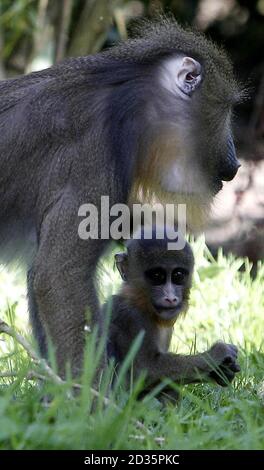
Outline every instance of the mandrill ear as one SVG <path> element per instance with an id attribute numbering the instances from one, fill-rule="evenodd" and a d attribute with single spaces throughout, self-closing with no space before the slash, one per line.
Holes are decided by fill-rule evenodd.
<path id="1" fill-rule="evenodd" d="M 202 67 L 200 63 L 190 57 L 183 57 L 180 59 L 178 59 L 177 64 L 176 83 L 182 92 L 190 96 L 195 89 L 197 88 L 201 81 L 202 77 Z"/>
<path id="2" fill-rule="evenodd" d="M 118 270 L 123 281 L 127 281 L 127 275 L 128 261 L 128 257 L 127 253 L 119 253 L 115 254 L 115 263 Z"/>

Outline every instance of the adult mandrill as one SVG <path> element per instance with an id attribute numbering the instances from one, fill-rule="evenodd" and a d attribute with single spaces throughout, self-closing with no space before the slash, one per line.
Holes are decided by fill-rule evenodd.
<path id="1" fill-rule="evenodd" d="M 84 203 L 94 203 L 99 209 L 101 195 L 109 195 L 110 204 L 133 202 L 139 193 L 146 198 L 155 195 L 163 202 L 187 203 L 189 226 L 201 225 L 213 197 L 222 187 L 222 180 L 232 180 L 239 167 L 235 154 L 231 128 L 232 106 L 240 96 L 230 63 L 225 54 L 203 36 L 182 28 L 174 20 L 163 18 L 152 23 L 144 22 L 134 38 L 93 56 L 73 58 L 53 67 L 26 76 L 0 82 L 0 198 L 0 231 L 2 244 L 9 243 L 14 234 L 27 236 L 27 230 L 34 230 L 36 234 L 36 251 L 29 275 L 29 304 L 34 333 L 40 341 L 41 351 L 45 352 L 45 336 L 49 335 L 56 349 L 59 372 L 63 375 L 66 362 L 70 360 L 74 376 L 81 371 L 84 342 L 84 328 L 87 321 L 91 328 L 100 321 L 100 312 L 94 283 L 97 264 L 109 240 L 81 240 L 78 235 L 78 209 Z M 87 310 L 91 316 L 85 318 Z"/>

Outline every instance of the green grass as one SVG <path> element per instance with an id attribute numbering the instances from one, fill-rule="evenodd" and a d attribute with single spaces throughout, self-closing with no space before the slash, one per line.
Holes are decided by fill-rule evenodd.
<path id="1" fill-rule="evenodd" d="M 257 394 L 264 375 L 264 356 L 263 351 L 264 329 L 264 265 L 259 267 L 257 279 L 250 279 L 250 267 L 246 261 L 244 271 L 239 270 L 245 261 L 219 255 L 217 263 L 211 259 L 204 246 L 202 238 L 193 244 L 196 260 L 196 268 L 190 308 L 185 318 L 180 319 L 175 328 L 172 345 L 172 351 L 186 353 L 204 349 L 219 339 L 237 344 L 240 350 L 239 359 L 242 370 L 230 387 L 224 388 L 209 384 L 186 386 L 181 389 L 181 400 L 177 406 L 162 406 L 155 397 L 149 396 L 139 403 L 135 398 L 140 383 L 126 391 L 122 385 L 116 385 L 110 393 L 110 401 L 119 405 L 121 412 L 111 405 L 105 406 L 101 398 L 94 404 L 90 391 L 91 378 L 94 361 L 86 361 L 82 382 L 83 387 L 79 397 L 69 398 L 70 380 L 65 386 L 46 383 L 42 386 L 23 378 L 27 370 L 32 367 L 25 353 L 11 338 L 0 335 L 0 371 L 19 371 L 16 378 L 0 379 L 0 449 L 215 449 L 264 449 L 264 405 Z M 1 288 L 0 317 L 13 324 L 30 339 L 30 333 L 27 323 L 24 287 L 21 281 L 22 275 L 18 270 L 7 271 L 3 269 L 0 273 Z M 112 270 L 113 262 L 111 258 L 105 261 L 100 277 L 104 292 L 109 293 L 118 287 L 118 274 Z M 107 388 L 111 373 L 110 367 L 106 372 L 101 385 L 102 394 Z M 87 346 L 86 357 L 94 355 L 92 341 Z M 135 419 L 144 422 L 145 430 L 138 429 Z M 53 399 L 47 404 L 42 398 L 48 395 Z M 162 444 L 155 438 L 163 438 Z"/>

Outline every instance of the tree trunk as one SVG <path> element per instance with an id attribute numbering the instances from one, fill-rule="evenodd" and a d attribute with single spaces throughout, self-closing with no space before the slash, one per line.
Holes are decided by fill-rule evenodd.
<path id="1" fill-rule="evenodd" d="M 86 55 L 97 52 L 101 47 L 105 40 L 108 28 L 111 23 L 113 8 L 113 0 L 86 0 L 84 7 L 76 27 L 68 52 L 68 56 L 75 56 Z"/>

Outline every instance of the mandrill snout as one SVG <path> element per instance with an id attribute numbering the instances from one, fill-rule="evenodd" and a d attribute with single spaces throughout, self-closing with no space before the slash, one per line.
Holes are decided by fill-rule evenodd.
<path id="1" fill-rule="evenodd" d="M 173 294 L 166 294 L 160 299 L 159 300 L 156 306 L 160 308 L 169 309 L 174 309 L 178 307 L 181 303 L 181 298 L 172 293 Z"/>
<path id="2" fill-rule="evenodd" d="M 179 303 L 179 298 L 173 295 L 167 295 L 163 300 L 163 302 L 164 306 L 169 308 L 176 307 Z"/>
<path id="3" fill-rule="evenodd" d="M 232 137 L 231 136 L 228 140 L 228 149 L 227 156 L 219 169 L 219 175 L 221 180 L 224 181 L 230 181 L 234 178 L 237 173 L 238 170 L 241 165 L 238 160 L 236 156 L 236 152 L 234 144 Z"/>

